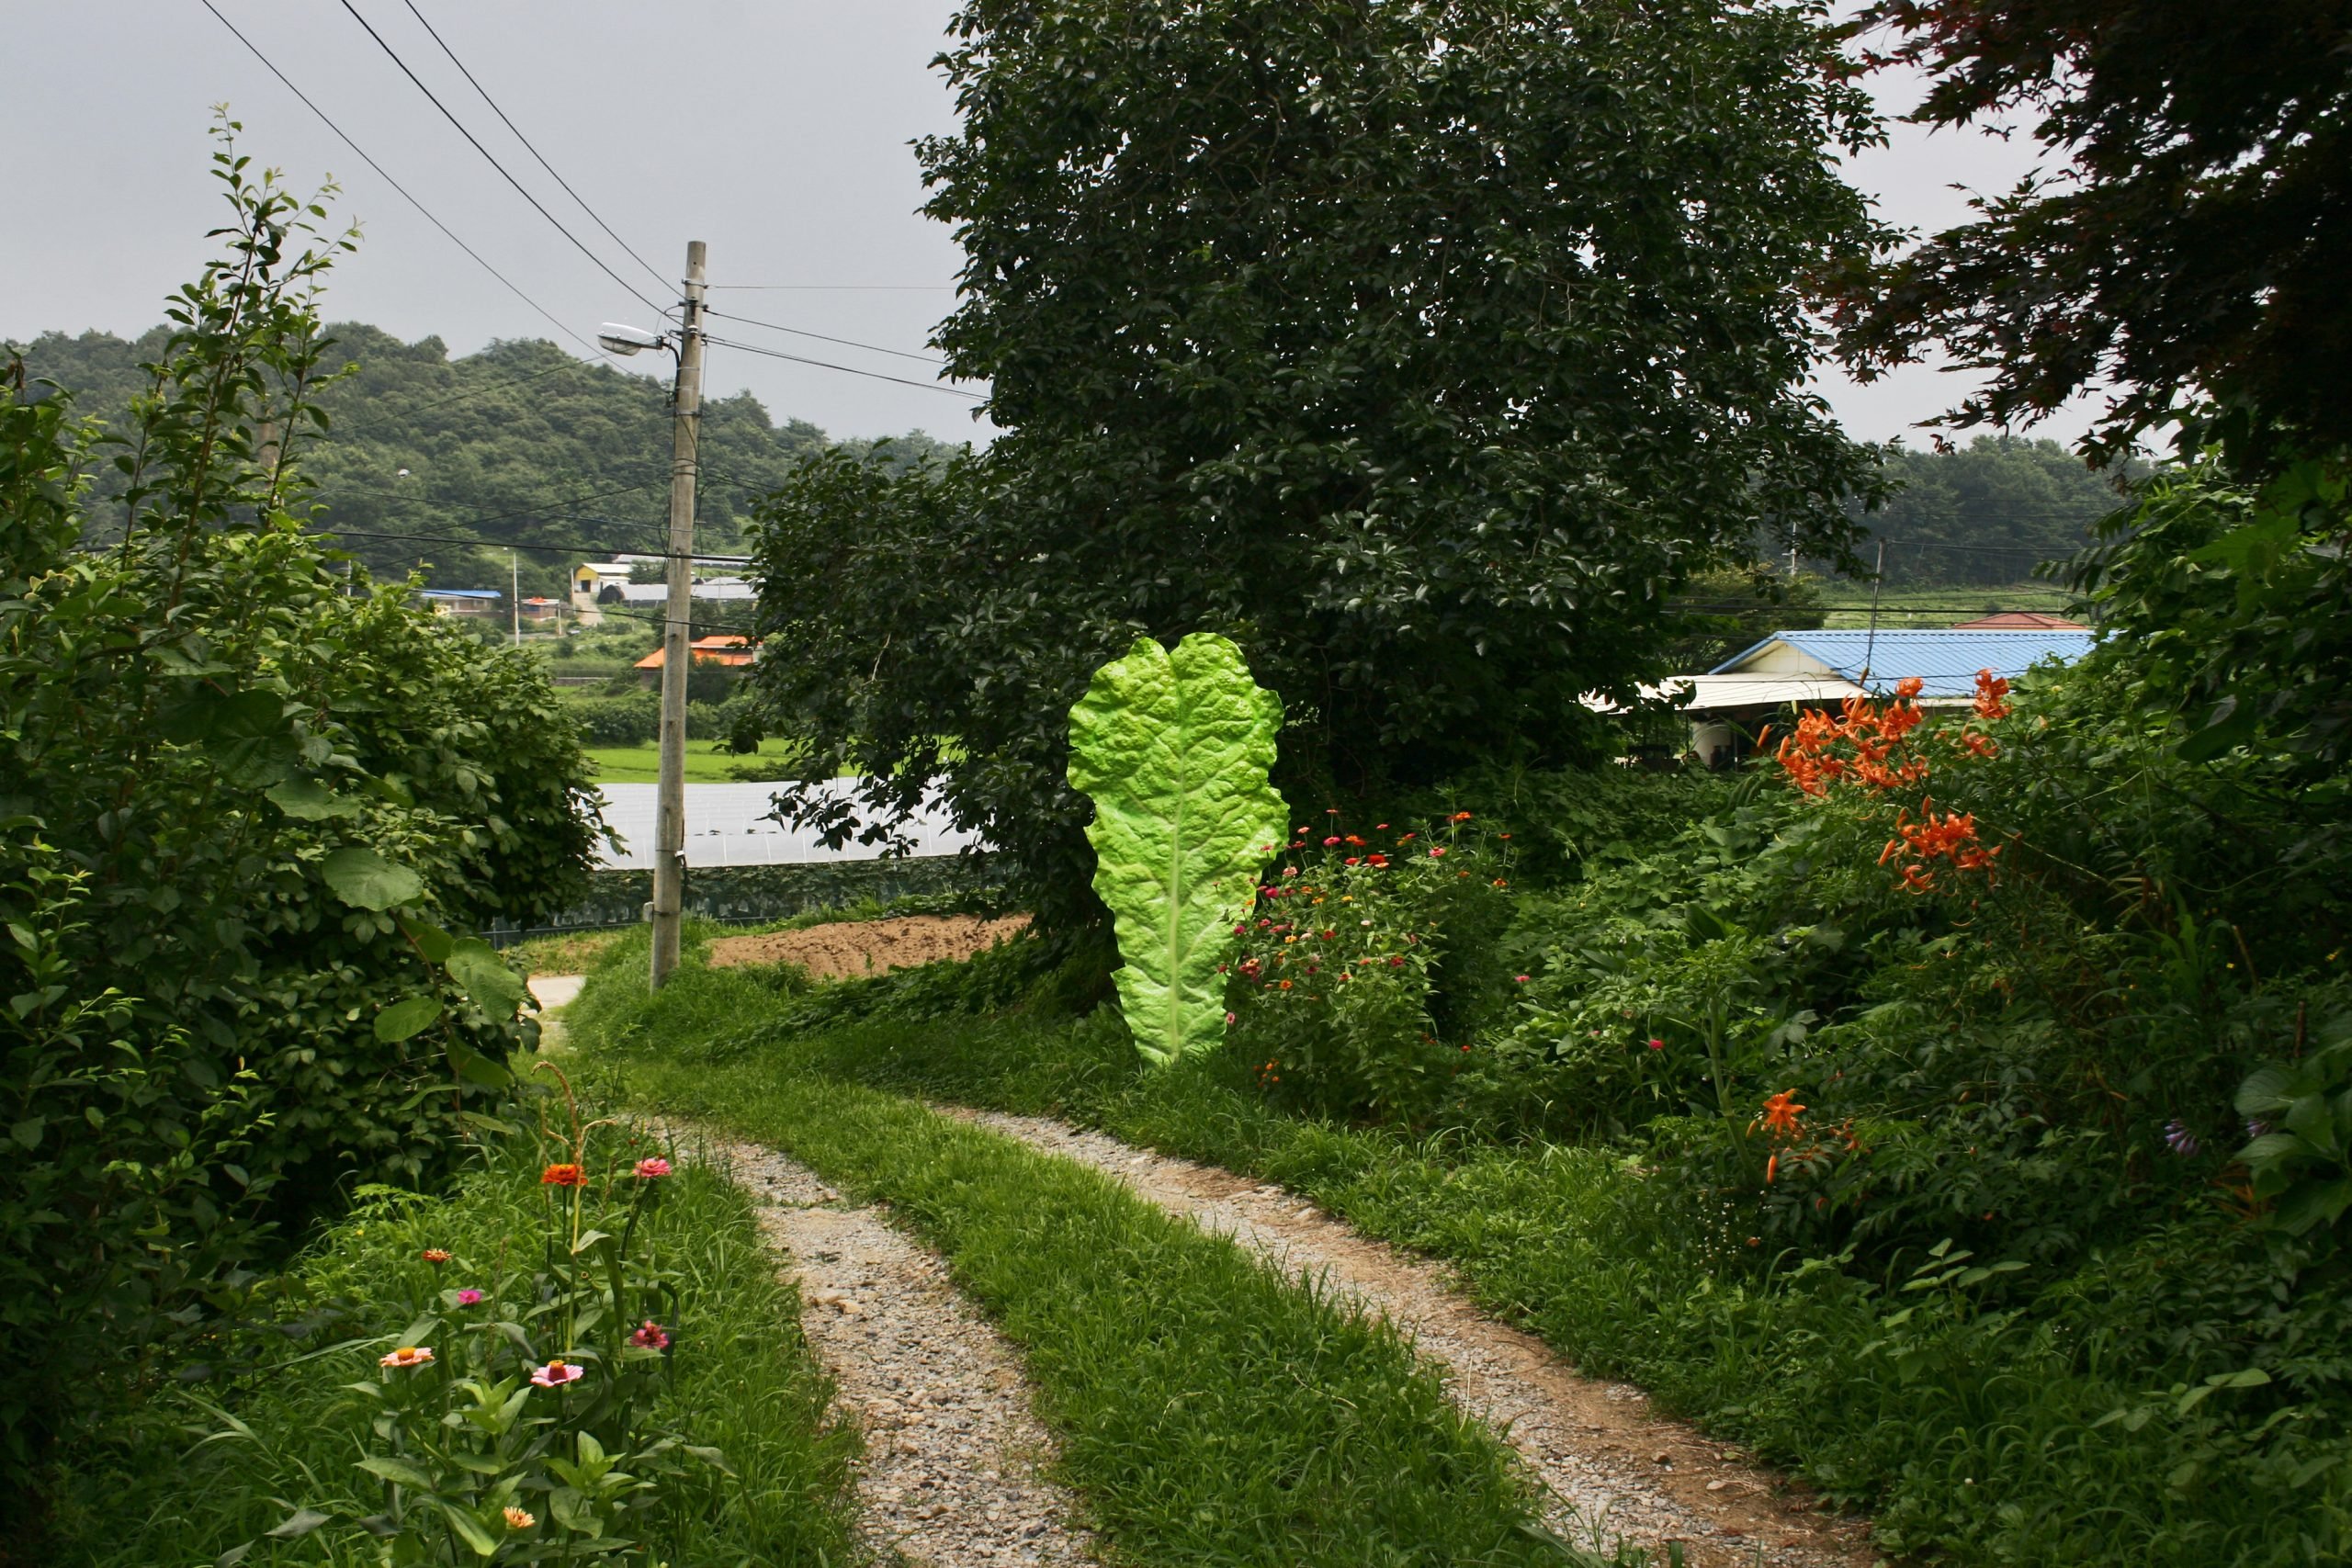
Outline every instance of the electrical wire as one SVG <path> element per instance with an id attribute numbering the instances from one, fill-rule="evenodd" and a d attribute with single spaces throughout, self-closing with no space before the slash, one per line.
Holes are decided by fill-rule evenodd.
<path id="1" fill-rule="evenodd" d="M 610 239 L 657 280 L 657 286 L 667 288 L 674 283 L 628 244 L 554 168 L 501 107 L 418 8 L 413 0 L 402 0 L 407 8 L 478 94 L 540 165 Z"/>
<path id="2" fill-rule="evenodd" d="M 746 284 L 713 284 L 706 286 L 712 290 L 726 289 L 742 291 L 904 291 L 955 292 L 954 286 L 856 285 Z"/>
<path id="3" fill-rule="evenodd" d="M 351 0 L 339 0 L 343 6 L 426 98 L 525 199 L 582 254 L 621 288 L 665 319 L 671 312 L 670 308 L 658 304 L 631 285 L 588 247 L 525 187 L 422 81 L 401 56 L 357 9 Z"/>
<path id="4" fill-rule="evenodd" d="M 705 334 L 706 344 L 756 355 L 955 396 L 977 402 L 987 402 L 986 395 L 971 393 L 961 389 L 842 366 Z"/>
<path id="5" fill-rule="evenodd" d="M 945 362 L 929 355 L 897 350 L 760 320 L 709 309 L 705 313 L 710 316 L 786 333 L 907 359 L 932 366 L 944 367 Z"/>
<path id="6" fill-rule="evenodd" d="M 434 226 L 488 273 L 564 334 L 609 362 L 614 357 L 571 328 L 476 252 L 428 209 L 348 135 L 213 5 L 212 0 L 200 0 L 207 9 L 290 92 L 317 116 L 335 136 Z"/>

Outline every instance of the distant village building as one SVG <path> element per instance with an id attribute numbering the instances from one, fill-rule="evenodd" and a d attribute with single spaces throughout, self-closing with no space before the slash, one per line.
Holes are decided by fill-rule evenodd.
<path id="1" fill-rule="evenodd" d="M 1951 630 L 2063 630 L 2089 631 L 2089 627 L 2065 617 L 2042 612 L 2009 611 L 1993 613 L 1978 618 L 1954 624 Z"/>
<path id="2" fill-rule="evenodd" d="M 693 640 L 689 646 L 690 664 L 715 664 L 730 668 L 746 668 L 757 661 L 757 647 L 749 637 L 739 635 L 709 635 Z M 646 676 L 656 675 L 664 667 L 666 648 L 656 648 L 651 653 L 635 662 L 633 669 Z"/>
<path id="3" fill-rule="evenodd" d="M 1703 764 L 1729 766 L 1752 750 L 1757 731 L 1783 707 L 1827 705 L 1851 696 L 1884 697 L 1903 680 L 1917 678 L 1923 683 L 1917 701 L 1921 707 L 1958 707 L 1971 703 L 1981 670 L 2012 681 L 2046 660 L 2068 665 L 2086 655 L 2094 642 L 2092 631 L 2068 624 L 2028 629 L 1992 628 L 1792 630 L 1773 634 L 1702 675 L 1668 682 L 1667 689 L 1690 691 L 1690 750 Z"/>
<path id="4" fill-rule="evenodd" d="M 665 557 L 627 554 L 608 562 L 582 564 L 573 570 L 571 603 L 584 626 L 598 625 L 606 607 L 657 607 L 666 604 L 668 591 L 665 581 L 631 581 L 634 569 L 662 566 Z M 734 571 L 735 562 L 696 560 L 693 565 L 691 598 L 705 602 L 752 601 L 757 597 L 755 584 Z"/>
<path id="5" fill-rule="evenodd" d="M 1973 700 L 1979 671 L 2014 681 L 2032 666 L 2049 660 L 2071 664 L 2089 652 L 2095 633 L 2070 622 L 2023 628 L 1960 626 L 1939 629 L 1811 629 L 1777 632 L 1702 674 L 1678 676 L 1641 689 L 1644 698 L 1682 701 L 1690 723 L 1689 752 L 1705 766 L 1728 768 L 1753 752 L 1758 731 L 1788 709 L 1834 706 L 1848 699 L 1887 697 L 1899 681 L 1916 677 L 1923 682 L 1917 704 L 1926 708 L 1964 706 Z M 1615 705 L 1595 696 L 1587 705 L 1611 712 Z"/>
<path id="6" fill-rule="evenodd" d="M 480 616 L 496 615 L 503 613 L 503 593 L 497 590 L 426 589 L 419 591 L 420 597 L 435 615 Z"/>

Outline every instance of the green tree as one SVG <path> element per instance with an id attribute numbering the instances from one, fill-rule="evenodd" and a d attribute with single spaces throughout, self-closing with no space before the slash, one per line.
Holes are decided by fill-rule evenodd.
<path id="1" fill-rule="evenodd" d="M 957 16 L 944 64 L 965 118 L 962 133 L 921 144 L 933 216 L 955 225 L 967 254 L 964 303 L 938 335 L 957 374 L 991 382 L 990 415 L 1006 431 L 985 453 L 886 476 L 842 458 L 809 462 L 766 511 L 759 544 L 766 581 L 771 696 L 820 767 L 867 773 L 867 825 L 912 803 L 937 770 L 955 811 L 987 829 L 1045 895 L 1086 884 L 1081 804 L 1063 784 L 1064 716 L 1093 669 L 1140 636 L 1229 635 L 1285 704 L 1283 774 L 1295 799 L 1425 781 L 1476 759 L 1569 757 L 1592 743 L 1584 692 L 1625 690 L 1658 668 L 1671 636 L 1660 605 L 1694 570 L 1744 559 L 1758 538 L 1835 556 L 1851 534 L 1844 502 L 1875 484 L 1875 466 L 1804 389 L 1813 336 L 1805 281 L 1880 236 L 1822 150 L 1874 137 L 1866 102 L 1837 81 L 1817 8 L 1720 0 L 1578 7 L 1511 0 L 1376 6 L 1234 0 L 1032 6 L 977 0 Z"/>
<path id="2" fill-rule="evenodd" d="M 1866 375 L 1915 357 L 1931 341 L 1991 379 L 1953 415 L 1962 424 L 2027 421 L 2098 385 L 2116 391 L 2093 446 L 2109 457 L 2209 395 L 2245 402 L 2277 423 L 2288 448 L 2352 446 L 2352 405 L 2341 392 L 2352 344 L 2352 9 L 2341 0 L 2284 0 L 2269 6 L 2215 5 L 2211 0 L 1876 0 L 1855 25 L 1859 34 L 1893 39 L 1868 58 L 1924 70 L 1930 88 L 1912 120 L 1942 128 L 2027 118 L 2058 166 L 1974 204 L 1978 216 L 1883 266 L 1857 266 L 1849 294 L 1844 351 Z"/>

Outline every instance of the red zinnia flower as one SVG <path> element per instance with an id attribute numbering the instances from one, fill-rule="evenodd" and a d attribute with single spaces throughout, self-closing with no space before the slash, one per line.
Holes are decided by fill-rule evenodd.
<path id="1" fill-rule="evenodd" d="M 424 1261 L 436 1264 L 450 1262 L 453 1257 L 449 1251 L 436 1247 L 429 1247 L 423 1250 L 420 1255 Z"/>
<path id="2" fill-rule="evenodd" d="M 555 1163 L 545 1168 L 541 1179 L 543 1185 L 575 1188 L 584 1186 L 586 1179 L 582 1167 L 574 1163 Z"/>

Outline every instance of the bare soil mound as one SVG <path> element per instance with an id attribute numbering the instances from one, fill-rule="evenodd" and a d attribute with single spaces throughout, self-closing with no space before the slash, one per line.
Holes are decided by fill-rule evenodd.
<path id="1" fill-rule="evenodd" d="M 1018 915 L 990 919 L 977 917 L 921 915 L 866 921 L 838 922 L 782 932 L 719 938 L 711 942 L 709 966 L 790 964 L 799 965 L 817 980 L 860 977 L 942 960 L 965 960 L 1027 929 L 1029 916 Z"/>

